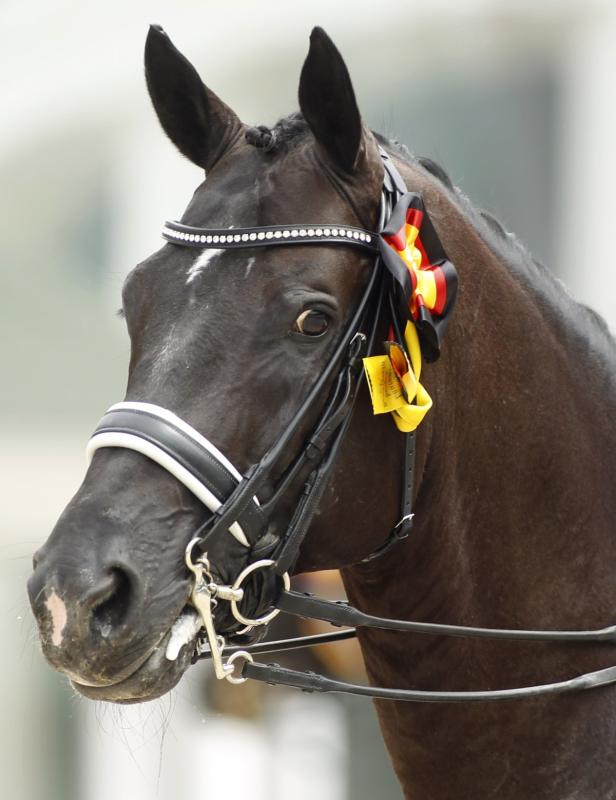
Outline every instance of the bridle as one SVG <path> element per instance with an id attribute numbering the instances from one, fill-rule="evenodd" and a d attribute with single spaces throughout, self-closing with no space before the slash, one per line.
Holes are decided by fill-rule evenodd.
<path id="1" fill-rule="evenodd" d="M 586 631 L 547 631 L 492 629 L 387 619 L 366 614 L 344 603 L 328 601 L 291 590 L 289 576 L 324 491 L 351 420 L 358 389 L 363 377 L 362 357 L 373 352 L 383 313 L 389 314 L 396 338 L 403 342 L 402 330 L 408 319 L 409 274 L 401 261 L 392 258 L 383 238 L 402 201 L 413 198 L 387 154 L 381 149 L 384 171 L 378 233 L 342 224 L 268 226 L 251 228 L 206 229 L 167 221 L 162 236 L 174 245 L 198 248 L 238 249 L 264 246 L 317 245 L 357 247 L 375 256 L 375 264 L 364 292 L 332 355 L 284 432 L 260 460 L 242 475 L 212 443 L 190 425 L 165 408 L 142 402 L 121 402 L 108 409 L 88 443 L 89 459 L 100 447 L 130 448 L 153 460 L 186 486 L 212 513 L 186 547 L 186 564 L 194 577 L 190 601 L 199 614 L 205 636 L 198 639 L 194 659 L 211 658 L 217 677 L 237 684 L 249 679 L 295 687 L 306 691 L 339 692 L 385 699 L 422 702 L 456 702 L 510 699 L 576 691 L 616 682 L 616 666 L 584 674 L 566 681 L 512 689 L 465 692 L 420 691 L 356 685 L 318 675 L 255 662 L 254 655 L 306 647 L 351 638 L 359 627 L 448 636 L 555 642 L 616 642 L 616 626 Z M 234 622 L 230 635 L 240 642 L 254 628 L 263 628 L 280 612 L 352 628 L 331 633 L 249 644 L 229 644 L 217 630 L 216 605 L 227 602 Z M 258 557 L 244 568 L 230 586 L 217 583 L 207 553 L 227 532 Z M 384 543 L 362 561 L 373 561 L 410 534 L 412 523 L 413 476 L 415 456 L 415 430 L 405 434 L 405 460 L 401 517 Z M 271 479 L 285 457 L 293 437 L 300 432 L 329 388 L 328 398 L 297 456 L 284 469 L 267 501 L 259 503 L 258 493 Z M 286 531 L 276 538 L 267 533 L 268 523 L 280 500 L 308 472 Z M 268 606 L 252 611 L 244 609 L 244 583 L 262 571 L 268 577 Z M 453 269 L 442 252 L 443 262 Z"/>

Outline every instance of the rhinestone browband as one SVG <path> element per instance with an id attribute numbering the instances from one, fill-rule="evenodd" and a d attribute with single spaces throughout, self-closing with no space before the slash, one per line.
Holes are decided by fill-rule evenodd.
<path id="1" fill-rule="evenodd" d="M 174 222 L 166 222 L 162 230 L 162 235 L 167 241 L 185 246 L 200 248 L 242 248 L 256 246 L 267 246 L 271 244 L 342 244 L 356 246 L 374 251 L 378 250 L 379 235 L 372 232 L 349 226 L 313 225 L 265 226 L 253 228 L 224 229 L 212 229 L 193 227 Z"/>

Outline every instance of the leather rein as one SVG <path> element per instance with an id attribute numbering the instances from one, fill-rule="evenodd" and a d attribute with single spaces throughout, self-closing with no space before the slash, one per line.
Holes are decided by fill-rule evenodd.
<path id="1" fill-rule="evenodd" d="M 182 483 L 212 512 L 186 548 L 186 564 L 195 577 L 190 599 L 198 615 L 199 632 L 193 660 L 212 659 L 217 677 L 237 684 L 249 679 L 311 691 L 344 693 L 384 699 L 420 702 L 469 702 L 516 699 L 588 689 L 616 682 L 616 665 L 559 682 L 511 689 L 455 692 L 384 688 L 347 683 L 311 673 L 255 662 L 253 656 L 329 643 L 355 637 L 357 628 L 374 628 L 431 635 L 552 642 L 616 642 L 616 625 L 597 630 L 555 631 L 493 629 L 389 619 L 369 615 L 343 602 L 334 602 L 290 590 L 289 575 L 321 499 L 349 425 L 362 377 L 362 356 L 373 353 L 382 312 L 389 311 L 399 341 L 403 318 L 394 288 L 409 277 L 400 273 L 383 251 L 381 236 L 401 197 L 409 197 L 406 185 L 386 153 L 381 148 L 384 176 L 378 233 L 340 224 L 271 226 L 239 229 L 205 229 L 167 221 L 162 236 L 175 245 L 199 248 L 234 249 L 297 244 L 357 247 L 374 255 L 375 264 L 365 291 L 330 359 L 286 429 L 262 459 L 242 475 L 208 439 L 171 411 L 148 403 L 124 402 L 111 406 L 98 425 L 88 444 L 89 459 L 101 446 L 133 449 L 152 459 Z M 330 633 L 249 644 L 238 644 L 254 627 L 263 629 L 279 612 L 350 628 Z M 247 565 L 230 586 L 217 583 L 207 555 L 214 542 L 229 534 L 258 558 Z M 405 462 L 401 517 L 382 546 L 363 559 L 364 563 L 379 558 L 411 531 L 415 448 L 415 430 L 405 434 Z M 329 396 L 300 453 L 284 470 L 267 502 L 259 503 L 258 494 L 288 451 L 288 446 L 329 386 Z M 285 533 L 273 540 L 266 530 L 278 500 L 308 473 Z M 262 570 L 267 571 L 270 606 L 252 613 L 244 608 L 244 583 Z M 222 602 L 228 602 L 234 622 L 229 643 L 218 631 L 215 609 Z"/>

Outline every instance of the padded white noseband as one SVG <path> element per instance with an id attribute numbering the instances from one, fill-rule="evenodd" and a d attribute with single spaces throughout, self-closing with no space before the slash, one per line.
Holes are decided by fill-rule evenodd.
<path id="1" fill-rule="evenodd" d="M 131 401 L 117 403 L 110 407 L 87 444 L 86 453 L 89 464 L 98 449 L 113 447 L 130 449 L 140 453 L 155 462 L 172 475 L 198 498 L 210 511 L 215 512 L 221 507 L 222 503 L 205 483 L 158 443 L 142 436 L 139 432 L 130 432 L 126 430 L 110 430 L 102 423 L 111 416 L 117 416 L 116 412 L 137 412 L 144 415 L 150 420 L 158 420 L 173 427 L 194 444 L 207 453 L 238 483 L 242 481 L 242 475 L 226 457 L 202 434 L 168 409 L 149 403 Z M 245 547 L 251 546 L 239 522 L 233 522 L 227 530 Z M 254 498 L 255 504 L 258 505 L 258 500 Z"/>

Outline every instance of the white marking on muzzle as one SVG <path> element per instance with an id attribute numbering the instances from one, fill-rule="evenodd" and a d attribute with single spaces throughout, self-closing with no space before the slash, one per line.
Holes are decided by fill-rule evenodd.
<path id="1" fill-rule="evenodd" d="M 67 611 L 64 601 L 59 597 L 54 589 L 53 589 L 45 604 L 51 615 L 52 623 L 52 644 L 57 647 L 61 646 L 63 637 L 63 633 L 67 620 Z"/>

